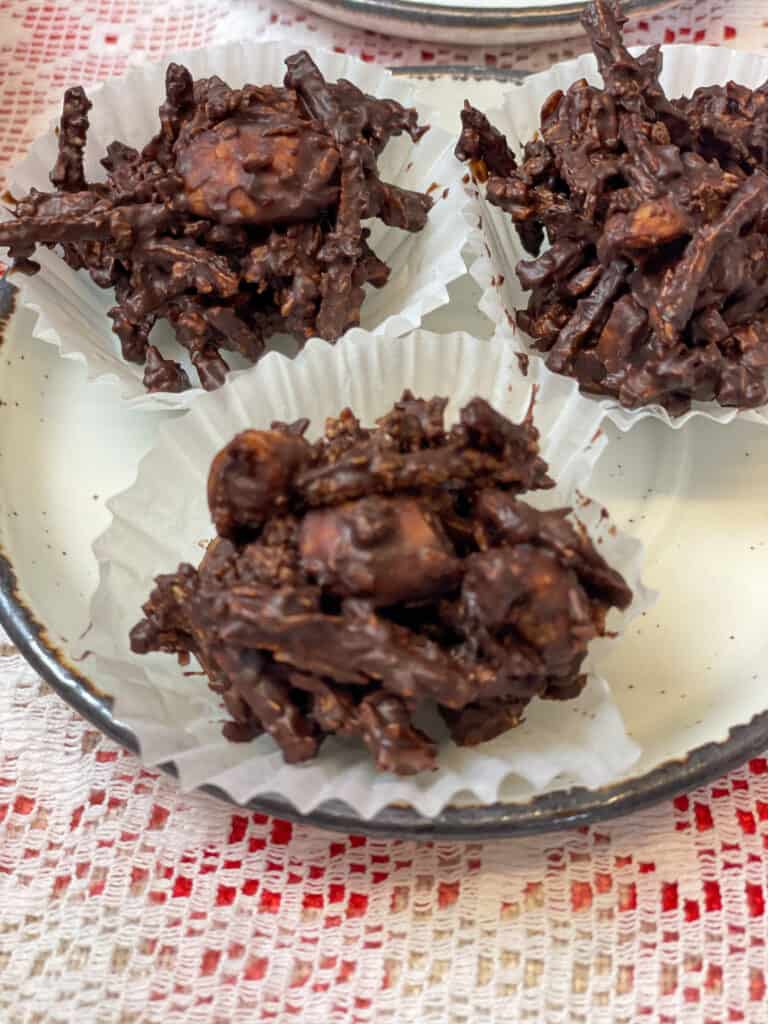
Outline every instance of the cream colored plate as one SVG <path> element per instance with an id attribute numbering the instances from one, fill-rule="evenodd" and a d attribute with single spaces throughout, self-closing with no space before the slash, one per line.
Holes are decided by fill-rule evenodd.
<path id="1" fill-rule="evenodd" d="M 699 419 L 674 432 L 657 421 L 645 421 L 625 435 L 607 426 L 611 439 L 589 491 L 610 508 L 619 525 L 637 534 L 649 547 L 647 582 L 663 594 L 656 608 L 633 627 L 605 671 L 643 755 L 629 778 L 604 791 L 556 791 L 535 801 L 510 791 L 508 804 L 490 808 L 452 808 L 433 822 L 416 822 L 405 810 L 392 810 L 364 829 L 396 834 L 489 835 L 548 828 L 628 810 L 715 775 L 768 744 L 768 631 L 768 429 L 738 422 L 724 427 Z M 19 313 L 7 326 L 0 356 L 0 543 L 8 561 L 0 565 L 0 616 L 36 666 L 74 703 L 104 727 L 120 734 L 84 682 L 71 675 L 65 662 L 69 645 L 87 626 L 87 600 L 97 580 L 91 542 L 109 523 L 104 499 L 132 483 L 140 457 L 153 444 L 159 424 L 169 413 L 128 411 L 108 381 L 87 385 L 81 364 L 61 359 L 54 348 L 31 338 L 30 317 Z M 425 101 L 441 108 L 446 127 L 457 129 L 457 112 L 465 96 L 484 108 L 497 104 L 497 83 L 441 81 L 423 83 Z M 476 310 L 477 290 L 467 277 L 454 286 L 451 305 L 431 316 L 426 326 L 437 331 L 463 329 L 488 337 L 491 327 Z M 312 818 L 329 827 L 364 828 L 337 807 Z M 46 644 L 35 633 L 29 612 L 46 628 Z"/>

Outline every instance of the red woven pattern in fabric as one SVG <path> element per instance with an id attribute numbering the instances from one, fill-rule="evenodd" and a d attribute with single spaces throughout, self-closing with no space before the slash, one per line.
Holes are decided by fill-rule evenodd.
<path id="1" fill-rule="evenodd" d="M 24 1022 L 294 1022 L 481 1022 L 764 1021 L 766 848 L 768 841 L 768 763 L 762 758 L 716 785 L 635 816 L 577 832 L 491 844 L 418 844 L 338 836 L 233 810 L 206 798 L 185 795 L 94 732 L 40 683 L 17 656 L 0 663 L 4 684 L 0 697 L 0 1019 Z"/>
<path id="2" fill-rule="evenodd" d="M 761 758 L 715 785 L 644 813 L 579 832 L 493 844 L 416 844 L 336 836 L 230 809 L 207 798 L 185 795 L 94 732 L 40 683 L 19 657 L 8 653 L 0 664 L 0 1019 L 16 1024 L 252 1024 L 257 1020 L 289 1024 L 508 1024 L 592 1024 L 765 1022 L 768 763 Z M 537 68 L 584 50 L 583 41 L 491 49 L 440 48 L 356 31 L 310 16 L 290 4 L 252 0 L 58 0 L 48 3 L 0 0 L 0 177 L 51 117 L 65 85 L 121 73 L 129 59 L 157 59 L 172 50 L 287 30 L 294 45 L 320 45 L 391 64 L 465 62 Z M 768 46 L 768 18 L 763 0 L 701 0 L 631 25 L 631 42 L 722 42 L 751 49 Z"/>
<path id="3" fill-rule="evenodd" d="M 295 45 L 316 45 L 389 64 L 450 63 L 485 64 L 534 70 L 585 51 L 585 40 L 557 39 L 548 44 L 486 48 L 435 46 L 355 30 L 310 15 L 291 4 L 248 0 L 169 0 L 163 4 L 148 0 L 52 0 L 46 4 L 19 0 L 0 0 L 0 173 L 40 131 L 65 87 L 77 83 L 89 84 L 122 72 L 128 59 L 159 59 L 171 51 L 242 38 L 262 38 L 273 31 L 286 34 Z M 739 0 L 727 5 L 721 0 L 689 0 L 671 11 L 631 22 L 627 38 L 636 45 L 652 42 L 722 43 L 752 49 L 768 46 L 768 16 L 760 0 Z"/>

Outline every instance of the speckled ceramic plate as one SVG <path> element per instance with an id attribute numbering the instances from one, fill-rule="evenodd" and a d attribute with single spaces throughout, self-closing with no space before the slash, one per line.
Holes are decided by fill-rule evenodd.
<path id="1" fill-rule="evenodd" d="M 442 43 L 469 45 L 523 43 L 548 40 L 578 35 L 581 31 L 579 17 L 585 0 L 477 0 L 472 4 L 459 4 L 444 0 L 311 0 L 295 0 L 299 5 L 344 24 L 387 34 Z M 627 14 L 638 16 L 655 12 L 675 5 L 678 0 L 625 0 L 623 6 Z"/>
<path id="2" fill-rule="evenodd" d="M 505 791 L 503 801 L 490 807 L 458 803 L 428 820 L 403 807 L 389 807 L 371 821 L 360 821 L 343 804 L 329 803 L 306 818 L 319 826 L 353 832 L 416 837 L 491 838 L 570 826 L 631 811 L 713 778 L 768 747 L 768 490 L 768 429 L 739 421 L 725 427 L 696 419 L 677 432 L 648 419 L 624 435 L 609 426 L 610 443 L 598 466 L 589 493 L 609 507 L 618 525 L 638 535 L 648 549 L 646 581 L 662 593 L 657 606 L 633 625 L 605 668 L 628 727 L 644 751 L 629 776 L 604 789 L 557 789 L 534 797 L 520 786 Z M 135 750 L 135 737 L 111 714 L 109 694 L 69 659 L 70 644 L 88 625 L 88 599 L 96 584 L 96 564 L 90 545 L 110 521 L 104 500 L 132 484 L 140 457 L 154 444 L 159 423 L 169 414 L 127 410 L 110 381 L 87 384 L 82 364 L 60 358 L 54 347 L 32 339 L 29 315 L 13 313 L 9 287 L 0 284 L 0 397 L 0 621 L 30 662 L 69 703 L 109 735 Z M 465 76 L 423 81 L 424 100 L 440 110 L 444 126 L 457 131 L 459 109 L 465 96 L 485 109 L 497 105 L 500 83 Z M 491 326 L 477 312 L 478 291 L 468 277 L 453 285 L 451 305 L 427 318 L 427 328 L 440 332 L 462 329 L 487 337 Z M 298 816 L 283 800 L 259 799 L 258 809 L 290 818 Z"/>

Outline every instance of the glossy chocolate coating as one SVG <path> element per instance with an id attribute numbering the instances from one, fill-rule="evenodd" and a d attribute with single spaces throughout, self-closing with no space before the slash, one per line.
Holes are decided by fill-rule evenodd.
<path id="1" fill-rule="evenodd" d="M 733 83 L 696 90 L 691 98 L 668 99 L 659 83 L 663 55 L 656 46 L 635 59 L 623 46 L 621 8 L 610 0 L 595 0 L 582 15 L 603 79 L 603 89 L 578 80 L 565 92 L 555 92 L 542 107 L 540 136 L 526 145 L 519 167 L 499 134 L 479 111 L 465 108 L 457 156 L 471 162 L 478 178 L 487 180 L 487 198 L 512 216 L 524 246 L 535 258 L 518 263 L 518 280 L 531 292 L 527 309 L 517 311 L 517 323 L 545 355 L 549 369 L 575 377 L 586 392 L 613 397 L 629 409 L 657 403 L 676 416 L 686 412 L 694 399 L 747 409 L 768 403 L 768 83 L 754 91 Z M 540 252 L 545 235 L 551 246 Z"/>
<path id="2" fill-rule="evenodd" d="M 366 286 L 384 287 L 390 270 L 371 250 L 363 220 L 377 218 L 393 228 L 414 232 L 424 228 L 433 199 L 380 180 L 376 159 L 392 137 L 406 132 L 417 142 L 425 130 L 415 113 L 394 101 L 367 96 L 350 82 L 327 83 L 306 52 L 289 56 L 284 85 L 231 88 L 217 77 L 194 81 L 186 68 L 171 63 L 166 74 L 166 98 L 159 110 L 160 130 L 140 152 L 117 141 L 110 144 L 102 163 L 108 174 L 104 183 L 87 183 L 83 167 L 90 103 L 81 87 L 66 92 L 59 134 L 59 155 L 50 179 L 56 190 L 49 194 L 31 193 L 16 204 L 14 220 L 0 224 L 0 246 L 7 246 L 19 272 L 36 273 L 40 267 L 32 258 L 38 245 L 58 246 L 70 267 L 87 271 L 99 287 L 115 289 L 116 304 L 109 314 L 126 360 L 145 366 L 144 385 L 151 391 L 180 391 L 191 385 L 185 369 L 150 345 L 151 332 L 158 321 L 169 321 L 203 388 L 212 390 L 222 385 L 229 368 L 221 350 L 237 351 L 249 361 L 259 360 L 271 335 L 290 334 L 301 344 L 314 335 L 333 341 L 359 322 Z"/>
<path id="3" fill-rule="evenodd" d="M 447 592 L 455 586 L 461 575 L 460 564 L 438 519 L 425 510 L 416 499 L 408 497 L 370 497 L 329 509 L 311 510 L 303 519 L 300 536 L 300 549 L 303 566 L 330 592 L 343 597 L 365 597 L 382 606 L 433 598 L 442 591 Z"/>
<path id="4" fill-rule="evenodd" d="M 632 596 L 621 576 L 610 568 L 564 510 L 540 512 L 518 498 L 522 492 L 551 486 L 531 415 L 514 425 L 479 398 L 467 404 L 456 427 L 444 429 L 445 399 L 419 400 L 407 392 L 374 429 L 364 429 L 348 409 L 326 424 L 324 438 L 312 444 L 305 440 L 306 421 L 243 432 L 215 457 L 209 477 L 209 503 L 218 534 L 198 569 L 183 564 L 174 575 L 161 576 L 130 639 L 137 654 L 155 650 L 196 655 L 231 717 L 224 734 L 239 742 L 268 731 L 291 763 L 313 758 L 326 734 L 357 737 L 367 746 L 378 769 L 409 775 L 436 766 L 437 749 L 433 740 L 413 724 L 412 716 L 424 701 L 436 704 L 457 743 L 475 744 L 492 738 L 521 722 L 526 704 L 535 696 L 562 699 L 577 695 L 585 682 L 581 669 L 590 641 L 603 633 L 608 609 L 628 606 Z"/>
<path id="5" fill-rule="evenodd" d="M 301 132 L 274 125 L 227 120 L 198 135 L 178 150 L 177 168 L 183 180 L 186 202 L 193 215 L 226 224 L 246 224 L 261 225 L 286 224 L 315 219 L 338 202 L 340 189 L 339 166 L 341 156 L 328 136 L 308 128 Z"/>

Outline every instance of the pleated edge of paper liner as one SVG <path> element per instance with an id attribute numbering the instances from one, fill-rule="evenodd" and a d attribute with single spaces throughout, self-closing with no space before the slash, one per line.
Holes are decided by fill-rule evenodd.
<path id="1" fill-rule="evenodd" d="M 513 344 L 518 351 L 543 364 L 545 356 L 534 347 L 532 340 L 515 324 L 515 310 L 523 306 L 529 293 L 520 288 L 515 272 L 517 260 L 528 256 L 520 244 L 511 218 L 503 211 L 487 202 L 483 189 L 470 178 L 465 184 L 465 215 L 470 226 L 468 250 L 469 272 L 482 291 L 479 307 L 495 326 L 495 336 Z M 539 113 L 544 100 L 559 88 L 564 91 L 582 76 L 595 85 L 601 82 L 594 55 L 586 53 L 577 58 L 559 63 L 544 71 L 528 76 L 519 85 L 500 87 L 503 105 L 486 112 L 492 124 L 504 133 L 518 158 L 523 146 L 539 129 Z M 700 86 L 734 81 L 754 87 L 768 79 L 768 55 L 717 47 L 683 44 L 662 47 L 664 66 L 661 79 L 669 96 L 688 94 Z M 681 416 L 673 417 L 660 405 L 652 405 L 633 410 L 623 407 L 616 399 L 584 394 L 584 399 L 600 406 L 606 417 L 624 433 L 644 419 L 658 419 L 672 429 L 680 429 L 693 419 L 702 418 L 726 425 L 736 419 L 768 425 L 768 406 L 745 410 L 723 407 L 714 402 L 693 402 L 690 410 Z M 509 111 L 513 108 L 527 112 L 532 121 L 526 131 L 518 130 Z M 521 299 L 517 302 L 502 292 L 509 286 Z M 646 47 L 627 47 L 634 56 L 645 52 Z"/>
<path id="2" fill-rule="evenodd" d="M 640 541 L 615 529 L 599 505 L 581 493 L 607 441 L 600 431 L 601 412 L 581 398 L 574 382 L 532 366 L 528 378 L 521 374 L 513 348 L 506 341 L 481 342 L 463 333 L 438 336 L 420 330 L 374 347 L 365 332 L 353 331 L 335 347 L 314 339 L 293 362 L 274 352 L 251 369 L 232 376 L 221 390 L 199 398 L 185 418 L 163 424 L 157 445 L 142 461 L 135 484 L 108 502 L 114 521 L 94 544 L 101 579 L 91 605 L 91 627 L 76 655 L 90 654 L 82 668 L 97 675 L 101 687 L 116 697 L 114 715 L 136 732 L 147 764 L 175 761 L 185 789 L 212 782 L 240 804 L 260 795 L 279 793 L 304 813 L 337 798 L 366 819 L 391 802 L 404 803 L 431 817 L 462 791 L 487 804 L 499 798 L 502 781 L 515 774 L 527 779 L 526 798 L 562 779 L 563 785 L 603 785 L 630 770 L 641 751 L 628 734 L 616 705 L 598 671 L 604 656 L 620 639 L 597 641 L 588 658 L 590 683 L 580 703 L 537 701 L 535 711 L 552 719 L 538 728 L 548 741 L 555 732 L 564 748 L 553 765 L 532 742 L 534 750 L 519 753 L 526 726 L 480 748 L 458 748 L 446 742 L 439 772 L 404 780 L 375 773 L 364 748 L 325 743 L 316 759 L 303 766 L 286 766 L 271 739 L 263 737 L 246 746 L 229 744 L 219 736 L 223 712 L 199 675 L 179 689 L 181 671 L 170 656 L 152 655 L 152 660 L 127 654 L 127 630 L 138 618 L 155 574 L 174 570 L 178 561 L 200 559 L 200 533 L 212 534 L 203 500 L 205 480 L 212 453 L 244 426 L 264 426 L 279 412 L 289 420 L 306 404 L 323 407 L 326 415 L 349 403 L 367 423 L 386 409 L 406 385 L 440 394 L 454 378 L 462 393 L 454 398 L 454 407 L 480 392 L 514 419 L 520 419 L 536 385 L 539 413 L 547 406 L 554 425 L 541 440 L 554 472 L 568 480 L 553 492 L 534 492 L 544 507 L 571 505 L 611 564 L 623 572 L 636 597 L 627 613 L 611 615 L 610 629 L 619 632 L 650 607 L 657 596 L 640 581 L 645 552 Z M 191 501 L 171 501 L 166 512 L 161 506 L 171 470 L 182 491 L 185 477 L 192 481 L 200 508 L 190 512 Z M 186 687 L 195 684 L 199 715 L 180 727 L 177 702 L 190 703 Z M 175 525 L 174 549 L 158 534 L 164 522 Z M 573 744 L 567 728 L 583 730 L 582 748 Z M 581 774 L 568 775 L 567 765 L 581 758 Z M 142 551 L 150 551 L 152 566 L 141 570 Z M 195 724 L 199 738 L 190 744 L 189 724 Z M 589 725 L 588 714 L 598 715 L 598 726 Z M 186 529 L 189 535 L 183 546 L 177 535 Z M 159 726 L 162 715 L 174 726 Z M 448 768 L 447 755 L 460 767 Z M 116 594 L 125 606 L 121 617 Z M 195 522 L 184 526 L 187 512 Z M 511 750 L 496 752 L 503 743 Z"/>
<path id="3" fill-rule="evenodd" d="M 409 143 L 408 156 L 400 161 L 397 177 L 385 179 L 430 191 L 436 199 L 426 229 L 412 234 L 390 227 L 382 231 L 397 242 L 392 248 L 400 255 L 387 285 L 379 293 L 371 288 L 362 312 L 364 327 L 366 303 L 388 307 L 378 323 L 366 325 L 375 336 L 402 334 L 419 327 L 427 314 L 449 303 L 448 286 L 467 272 L 463 255 L 470 231 L 462 212 L 465 199 L 461 180 L 462 170 L 453 155 L 454 137 L 436 124 L 436 111 L 418 101 L 418 83 L 393 75 L 387 68 L 321 49 L 309 51 L 330 80 L 347 77 L 365 91 L 418 107 L 421 122 L 432 126 L 420 143 Z M 137 409 L 185 409 L 204 392 L 198 386 L 178 394 L 146 393 L 142 383 L 143 368 L 124 362 L 105 311 L 114 303 L 113 291 L 98 289 L 83 272 L 72 271 L 56 253 L 40 247 L 35 257 L 43 269 L 32 277 L 14 273 L 12 280 L 19 290 L 18 303 L 34 315 L 33 337 L 58 347 L 62 357 L 84 362 L 90 382 L 107 379 L 118 385 L 125 403 Z M 275 35 L 255 43 L 232 42 L 170 54 L 161 61 L 130 63 L 124 74 L 87 88 L 93 103 L 86 164 L 91 181 L 108 142 L 117 137 L 140 147 L 158 129 L 157 108 L 164 94 L 165 67 L 174 59 L 192 67 L 194 76 L 216 73 L 239 86 L 238 66 L 249 63 L 248 80 L 277 78 L 254 69 L 258 66 L 283 72 L 283 58 L 296 49 L 289 36 Z M 58 111 L 46 131 L 36 138 L 23 159 L 12 168 L 7 177 L 9 192 L 18 198 L 32 187 L 51 188 L 46 177 L 55 159 Z M 61 327 L 68 308 L 76 319 L 66 329 Z M 414 263 L 422 283 L 411 287 Z M 417 158 L 426 151 L 432 157 L 425 165 Z M 137 123 L 134 114 L 139 107 L 145 112 Z M 125 96 L 131 97 L 131 110 L 126 109 Z M 143 133 L 141 143 L 130 131 Z M 11 215 L 0 208 L 0 219 Z M 386 148 L 379 162 L 386 165 Z"/>

